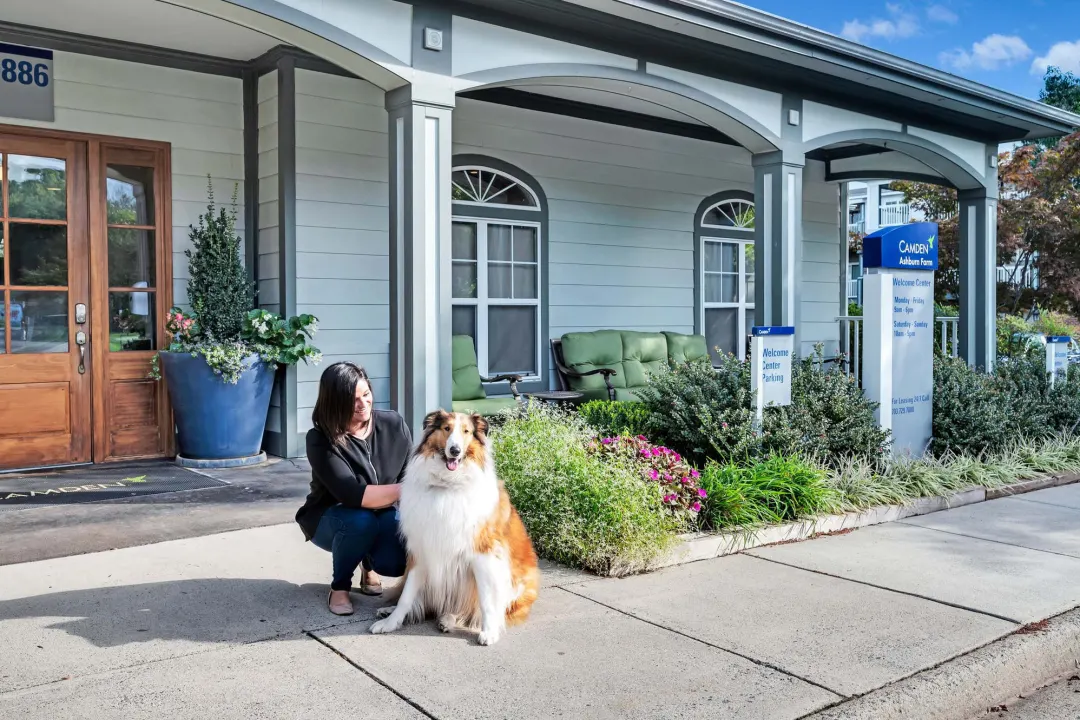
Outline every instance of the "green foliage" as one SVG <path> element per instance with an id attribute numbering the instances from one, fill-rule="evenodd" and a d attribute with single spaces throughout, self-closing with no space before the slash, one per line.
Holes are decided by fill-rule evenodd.
<path id="1" fill-rule="evenodd" d="M 1044 84 L 1038 99 L 1043 103 L 1073 112 L 1080 112 L 1080 79 L 1071 72 L 1052 66 L 1046 70 L 1043 80 Z M 1033 141 L 1040 149 L 1048 149 L 1053 147 L 1061 140 L 1060 136 Z"/>
<path id="2" fill-rule="evenodd" d="M 594 400 L 579 406 L 578 411 L 587 424 L 596 429 L 599 434 L 613 436 L 618 435 L 635 436 L 644 434 L 647 429 L 648 410 L 644 404 L 639 402 L 626 401 Z"/>
<path id="3" fill-rule="evenodd" d="M 779 523 L 830 511 L 837 505 L 837 493 L 826 481 L 826 471 L 801 456 L 772 455 L 748 467 L 732 463 L 710 463 L 702 473 L 701 484 L 707 494 L 703 515 L 707 528 L 717 530 L 729 528 L 751 528 L 770 523 Z"/>
<path id="4" fill-rule="evenodd" d="M 540 556 L 605 575 L 622 575 L 647 569 L 669 551 L 676 537 L 678 521 L 664 506 L 659 484 L 642 482 L 640 469 L 632 458 L 591 454 L 587 449 L 593 432 L 578 415 L 532 403 L 521 412 L 505 416 L 499 428 L 491 435 L 497 470 L 527 528 Z"/>
<path id="5" fill-rule="evenodd" d="M 819 455 L 829 462 L 848 454 L 880 457 L 888 437 L 874 422 L 875 404 L 869 401 L 851 377 L 843 373 L 823 371 L 818 354 L 793 363 L 792 404 L 786 407 L 765 409 L 762 428 L 755 428 L 749 362 L 742 362 L 730 355 L 723 357 L 717 370 L 704 366 L 680 366 L 654 377 L 650 385 L 640 393 L 648 410 L 648 436 L 683 453 L 700 465 L 709 460 L 744 462 L 764 457 L 770 453 Z"/>
<path id="6" fill-rule="evenodd" d="M 190 238 L 193 248 L 184 251 L 189 260 L 190 275 L 187 288 L 189 301 L 205 338 L 209 342 L 229 342 L 240 339 L 245 315 L 254 304 L 253 284 L 249 281 L 241 256 L 241 240 L 236 231 L 236 188 L 234 187 L 232 209 L 219 208 L 215 211 L 213 188 L 208 178 L 208 211 L 199 217 L 198 227 L 191 226 Z"/>
<path id="7" fill-rule="evenodd" d="M 244 318 L 242 328 L 242 337 L 264 361 L 292 366 L 302 360 L 306 363 L 317 364 L 321 361 L 321 354 L 318 349 L 308 343 L 317 330 L 317 319 L 309 314 L 302 314 L 286 320 L 278 315 L 261 309 L 248 311 Z"/>

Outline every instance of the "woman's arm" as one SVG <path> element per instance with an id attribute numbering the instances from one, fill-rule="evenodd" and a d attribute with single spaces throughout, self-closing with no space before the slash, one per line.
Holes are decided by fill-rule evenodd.
<path id="1" fill-rule="evenodd" d="M 390 484 L 386 485 L 372 485 L 367 487 L 363 495 L 361 507 L 372 509 L 379 509 L 391 506 L 400 499 L 400 484 Z"/>
<path id="2" fill-rule="evenodd" d="M 365 501 L 369 487 L 358 480 L 349 465 L 338 453 L 334 452 L 328 439 L 320 433 L 313 432 L 309 435 L 307 445 L 307 456 L 309 463 L 317 477 L 335 499 L 344 506 L 352 508 L 371 507 L 383 507 L 379 505 L 369 505 Z"/>

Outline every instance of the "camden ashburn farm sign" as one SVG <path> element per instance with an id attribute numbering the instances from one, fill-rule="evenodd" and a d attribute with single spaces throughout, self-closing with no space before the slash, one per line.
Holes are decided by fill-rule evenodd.
<path id="1" fill-rule="evenodd" d="M 755 394 L 755 410 L 757 419 L 760 427 L 764 406 L 785 406 L 791 404 L 791 382 L 794 335 L 794 327 L 782 326 L 757 326 L 752 328 L 751 353 L 751 366 L 752 388 Z"/>
<path id="2" fill-rule="evenodd" d="M 932 435 L 934 303 L 934 272 L 938 266 L 937 223 L 911 223 L 883 228 L 864 238 L 864 335 L 863 388 L 869 398 L 880 404 L 876 414 L 880 426 L 892 431 L 892 453 L 918 457 L 924 453 Z"/>

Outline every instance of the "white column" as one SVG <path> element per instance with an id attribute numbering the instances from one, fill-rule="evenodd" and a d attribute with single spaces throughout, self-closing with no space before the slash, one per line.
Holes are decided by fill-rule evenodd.
<path id="1" fill-rule="evenodd" d="M 997 202 L 996 195 L 983 189 L 959 192 L 960 297 L 959 340 L 961 356 L 973 367 L 991 371 L 996 360 L 996 314 L 997 310 L 996 245 Z"/>
<path id="2" fill-rule="evenodd" d="M 791 157 L 780 152 L 754 156 L 753 163 L 755 170 L 755 252 L 757 260 L 755 303 L 755 321 L 758 325 L 791 326 L 796 328 L 795 348 L 798 353 L 800 289 L 801 284 L 802 194 L 804 159 Z"/>
<path id="3" fill-rule="evenodd" d="M 390 128 L 390 189 L 391 401 L 417 436 L 425 414 L 439 408 L 450 409 L 452 394 L 451 343 L 451 124 L 454 96 L 451 88 L 410 85 L 386 94 Z"/>

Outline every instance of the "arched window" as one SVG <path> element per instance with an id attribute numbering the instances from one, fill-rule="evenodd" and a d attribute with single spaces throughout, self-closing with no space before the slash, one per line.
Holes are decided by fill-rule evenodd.
<path id="1" fill-rule="evenodd" d="M 746 340 L 754 321 L 755 269 L 754 241 L 755 207 L 752 194 L 742 191 L 727 191 L 707 198 L 699 207 L 695 220 L 697 242 L 695 256 L 697 322 L 699 331 L 704 335 L 715 363 L 725 351 L 745 360 Z"/>
<path id="2" fill-rule="evenodd" d="M 521 170 L 495 159 L 476 156 L 457 156 L 452 171 L 453 228 L 452 233 L 452 314 L 453 334 L 472 336 L 481 375 L 520 374 L 526 378 L 523 390 L 546 388 L 548 371 L 543 341 L 547 334 L 546 307 L 547 264 L 546 251 L 547 200 L 537 182 Z"/>

